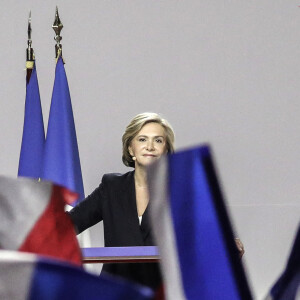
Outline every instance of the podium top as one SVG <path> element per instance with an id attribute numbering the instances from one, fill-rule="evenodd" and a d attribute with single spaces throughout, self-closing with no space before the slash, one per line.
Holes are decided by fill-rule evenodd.
<path id="1" fill-rule="evenodd" d="M 86 248 L 82 248 L 83 263 L 122 263 L 152 262 L 158 262 L 160 258 L 157 246 L 137 246 L 135 247 L 100 247 Z"/>

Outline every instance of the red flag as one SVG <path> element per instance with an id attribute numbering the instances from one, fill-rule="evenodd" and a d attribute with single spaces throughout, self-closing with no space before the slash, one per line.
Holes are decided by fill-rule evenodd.
<path id="1" fill-rule="evenodd" d="M 82 264 L 81 252 L 77 240 L 75 231 L 72 223 L 69 217 L 64 211 L 64 205 L 76 199 L 77 195 L 62 187 L 54 185 L 49 182 L 39 182 L 25 178 L 13 179 L 0 176 L 0 247 L 4 249 L 24 251 L 53 257 L 71 262 L 80 265 Z"/>

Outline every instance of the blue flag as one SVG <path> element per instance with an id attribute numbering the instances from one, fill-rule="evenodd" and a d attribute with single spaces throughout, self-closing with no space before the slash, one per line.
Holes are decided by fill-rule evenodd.
<path id="1" fill-rule="evenodd" d="M 26 86 L 26 90 L 25 109 L 22 142 L 19 161 L 18 176 L 22 176 L 36 178 L 41 178 L 41 169 L 43 157 L 43 150 L 45 141 L 45 137 L 43 119 L 40 97 L 38 82 L 35 64 L 31 74 L 29 81 Z"/>
<path id="2" fill-rule="evenodd" d="M 51 103 L 44 154 L 42 178 L 63 186 L 74 192 L 79 193 L 78 202 L 84 198 L 84 193 L 81 168 L 76 133 L 72 107 L 70 93 L 66 75 L 62 58 L 60 56 L 56 65 L 55 78 Z"/>
<path id="3" fill-rule="evenodd" d="M 234 238 L 213 165 L 209 148 L 205 146 L 193 149 L 179 152 L 163 158 L 155 164 L 150 167 L 148 175 L 150 195 L 150 209 L 155 237 L 159 247 L 162 259 L 162 269 L 167 299 L 188 300 L 196 299 L 209 300 L 248 300 L 252 299 L 250 292 L 235 243 Z"/>

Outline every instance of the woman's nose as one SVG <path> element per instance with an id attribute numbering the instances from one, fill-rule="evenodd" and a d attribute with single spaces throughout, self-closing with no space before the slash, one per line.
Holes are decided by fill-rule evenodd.
<path id="1" fill-rule="evenodd" d="M 147 150 L 153 150 L 154 148 L 154 146 L 152 141 L 148 141 L 147 146 Z"/>

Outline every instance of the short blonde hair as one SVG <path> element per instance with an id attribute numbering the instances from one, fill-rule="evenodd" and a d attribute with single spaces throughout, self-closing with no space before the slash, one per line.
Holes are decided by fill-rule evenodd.
<path id="1" fill-rule="evenodd" d="M 129 152 L 129 147 L 133 139 L 138 133 L 142 128 L 145 125 L 152 122 L 160 124 L 164 128 L 166 136 L 166 145 L 167 153 L 174 153 L 174 142 L 175 138 L 173 130 L 169 122 L 156 113 L 147 112 L 145 113 L 141 113 L 134 117 L 126 128 L 122 138 L 123 149 L 122 160 L 125 165 L 134 168 L 135 164 Z"/>

